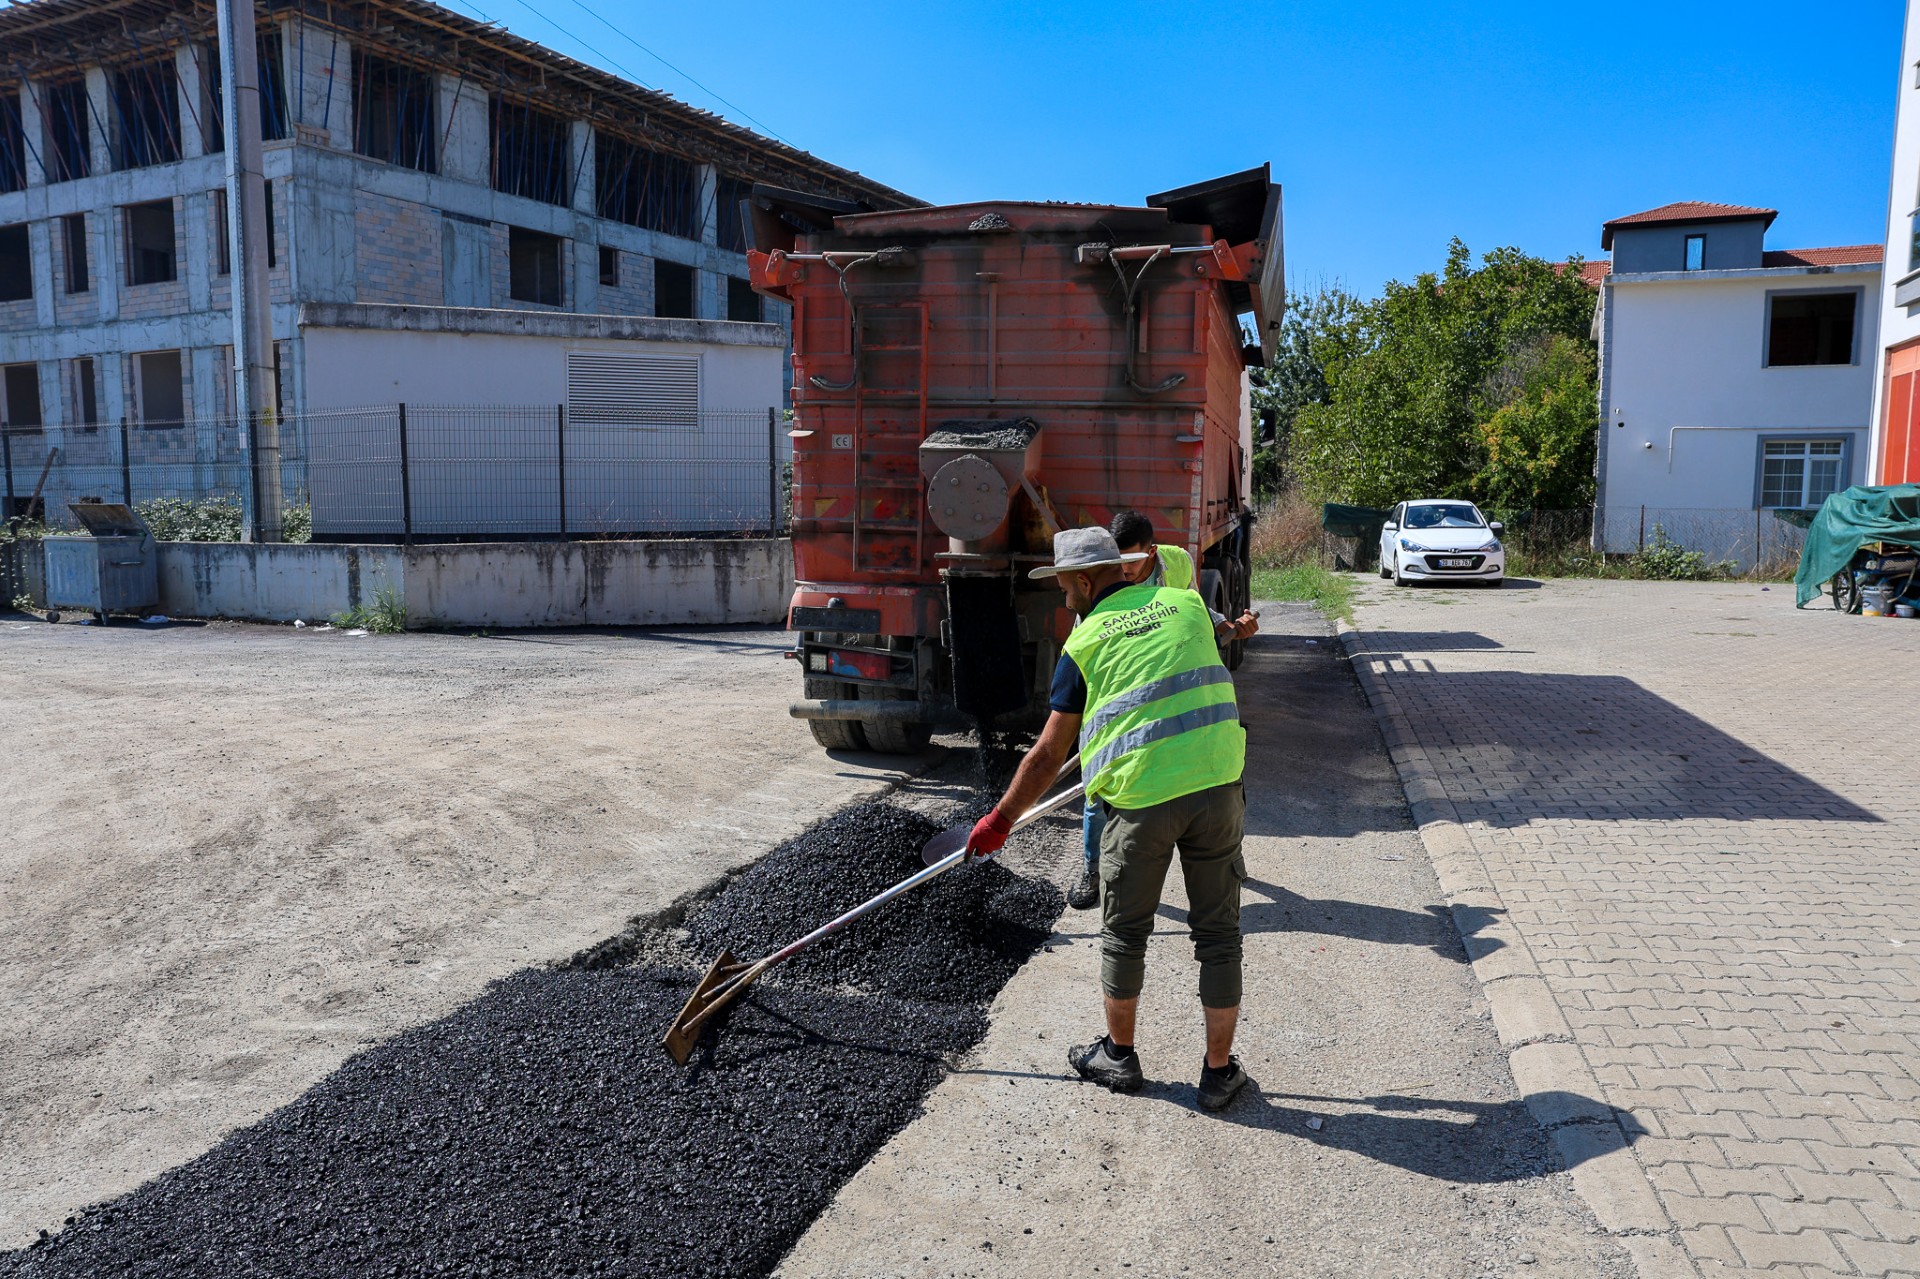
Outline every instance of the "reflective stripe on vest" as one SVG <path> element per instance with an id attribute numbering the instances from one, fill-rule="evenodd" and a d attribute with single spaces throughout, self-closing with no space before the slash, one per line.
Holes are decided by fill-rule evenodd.
<path id="1" fill-rule="evenodd" d="M 1165 586 L 1197 590 L 1194 563 L 1190 553 L 1179 547 L 1159 543 L 1156 547 Z"/>
<path id="2" fill-rule="evenodd" d="M 1081 738 L 1082 766 L 1088 793 L 1121 808 L 1138 809 L 1240 779 L 1244 763 L 1245 736 L 1238 722 L 1231 680 L 1220 661 L 1209 615 L 1191 589 L 1141 585 L 1120 590 L 1104 598 L 1071 634 L 1064 649 L 1086 680 L 1088 693 Z"/>

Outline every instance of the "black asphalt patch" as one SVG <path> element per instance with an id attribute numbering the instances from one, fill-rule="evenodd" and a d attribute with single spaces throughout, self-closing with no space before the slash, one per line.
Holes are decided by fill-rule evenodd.
<path id="1" fill-rule="evenodd" d="M 359 1054 L 297 1101 L 116 1201 L 90 1210 L 27 1249 L 0 1256 L 7 1279 L 400 1276 L 764 1276 L 875 1149 L 913 1118 L 951 1060 L 985 1034 L 983 1006 L 1046 937 L 1062 906 L 1058 890 L 991 865 L 957 869 L 829 940 L 807 964 L 796 959 L 730 1011 L 687 1069 L 673 1066 L 658 1041 L 699 976 L 693 964 L 527 970 L 498 983 L 455 1014 Z M 785 844 L 686 920 L 696 951 L 724 945 L 756 958 L 914 870 L 933 823 L 886 804 L 863 804 L 836 815 Z M 656 957 L 676 949 L 666 942 L 634 951 Z"/>
<path id="2" fill-rule="evenodd" d="M 905 998 L 985 1005 L 1049 935 L 1064 905 L 1060 892 L 1049 883 L 1025 879 L 992 862 L 958 867 L 866 916 L 775 970 L 783 980 L 825 987 L 851 987 Z M 854 806 L 837 815 L 829 828 L 812 830 L 776 849 L 685 923 L 697 951 L 707 960 L 725 948 L 746 959 L 765 955 L 923 868 L 919 848 L 944 828 L 893 805 L 877 802 Z"/>

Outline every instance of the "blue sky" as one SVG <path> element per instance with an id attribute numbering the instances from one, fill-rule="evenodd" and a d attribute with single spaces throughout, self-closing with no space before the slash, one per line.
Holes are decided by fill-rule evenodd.
<path id="1" fill-rule="evenodd" d="M 1762 2 L 1466 3 L 1306 0 L 1258 5 L 974 3 L 661 3 L 645 0 L 442 0 L 743 123 L 755 123 L 816 154 L 936 203 L 1000 197 L 1134 203 L 1149 193 L 1270 160 L 1286 191 L 1288 272 L 1297 287 L 1335 278 L 1361 293 L 1439 265 L 1454 234 L 1478 252 L 1505 243 L 1545 256 L 1598 255 L 1601 221 L 1682 198 L 1777 207 L 1772 248 L 1880 241 L 1883 237 L 1902 6 L 1898 0 L 1845 0 L 1821 6 Z"/>
<path id="2" fill-rule="evenodd" d="M 1898 0 L 1846 0 L 1830 5 L 1743 3 L 1422 3 L 1319 0 L 1249 5 L 954 3 L 816 5 L 735 0 L 719 6 L 634 0 L 474 0 L 481 11 L 512 29 L 747 123 L 746 115 L 810 151 L 936 203 L 996 197 L 1136 202 L 1148 193 L 1269 160 L 1286 189 L 1288 271 L 1297 286 L 1334 278 L 1363 293 L 1440 264 L 1448 237 L 1458 234 L 1476 251 L 1506 243 L 1546 256 L 1598 255 L 1602 220 L 1683 198 L 1774 206 L 1773 248 L 1882 240 L 1902 13 Z M 596 20 L 598 13 L 732 104 L 728 108 Z"/>

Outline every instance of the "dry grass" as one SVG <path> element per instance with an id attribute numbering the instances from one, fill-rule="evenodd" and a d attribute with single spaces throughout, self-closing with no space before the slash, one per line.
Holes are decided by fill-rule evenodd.
<path id="1" fill-rule="evenodd" d="M 1323 540 L 1320 506 L 1298 491 L 1283 494 L 1259 510 L 1250 546 L 1252 563 L 1257 568 L 1283 568 L 1305 563 L 1320 563 L 1323 558 Z"/>

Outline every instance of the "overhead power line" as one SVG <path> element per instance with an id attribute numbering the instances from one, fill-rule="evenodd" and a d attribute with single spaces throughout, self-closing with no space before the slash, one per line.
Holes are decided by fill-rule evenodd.
<path id="1" fill-rule="evenodd" d="M 790 146 L 798 146 L 749 113 L 743 108 L 725 98 L 636 39 L 624 29 L 616 25 L 581 0 L 572 0 L 572 3 L 619 36 L 749 122 L 756 126 L 765 133 Z M 583 47 L 592 48 L 582 40 Z"/>

